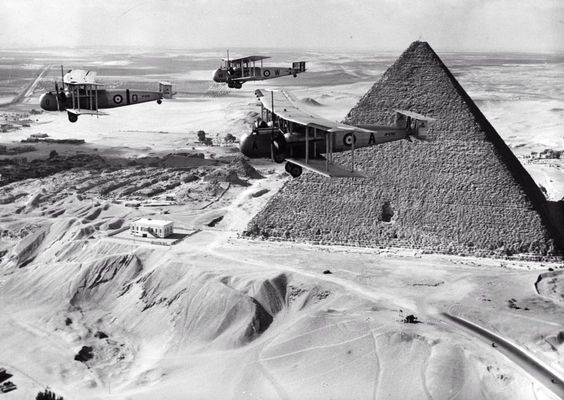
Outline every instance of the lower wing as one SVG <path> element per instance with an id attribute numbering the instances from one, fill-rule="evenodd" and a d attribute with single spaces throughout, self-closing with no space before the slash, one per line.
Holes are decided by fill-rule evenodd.
<path id="1" fill-rule="evenodd" d="M 329 162 L 325 157 L 319 157 L 314 159 L 310 158 L 306 162 L 305 158 L 287 158 L 286 161 L 293 163 L 323 176 L 331 178 L 344 177 L 349 178 L 353 177 L 360 178 L 366 178 L 368 177 L 357 171 L 353 171 L 352 168 L 348 168 Z"/>

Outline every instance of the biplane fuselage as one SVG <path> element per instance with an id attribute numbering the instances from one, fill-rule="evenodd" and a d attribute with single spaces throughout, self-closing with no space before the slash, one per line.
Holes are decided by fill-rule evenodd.
<path id="1" fill-rule="evenodd" d="M 291 67 L 267 66 L 263 66 L 263 60 L 270 57 L 256 56 L 251 56 L 232 60 L 226 59 L 222 60 L 222 64 L 214 73 L 213 80 L 218 83 L 227 83 L 230 88 L 241 88 L 243 83 L 250 81 L 266 80 L 290 75 L 296 77 L 300 73 L 306 70 L 304 61 L 294 62 Z"/>
<path id="2" fill-rule="evenodd" d="M 286 92 L 258 90 L 255 92 L 261 104 L 261 115 L 249 134 L 244 134 L 240 139 L 240 151 L 249 158 L 271 158 L 276 162 L 286 162 L 286 171 L 294 177 L 299 176 L 304 168 L 329 177 L 361 177 L 364 176 L 354 170 L 354 150 L 360 148 L 413 137 L 424 139 L 428 128 L 434 119 L 409 111 L 395 110 L 396 120 L 394 126 L 355 126 L 333 122 L 302 110 Z M 351 151 L 351 168 L 336 165 L 333 161 L 333 153 Z"/>
<path id="3" fill-rule="evenodd" d="M 96 72 L 85 70 L 70 70 L 62 78 L 62 87 L 60 91 L 56 81 L 55 84 L 55 91 L 46 93 L 41 95 L 39 103 L 41 108 L 47 111 L 67 111 L 69 122 L 76 122 L 79 115 L 83 114 L 100 115 L 105 115 L 98 110 L 100 109 L 106 109 L 130 105 L 152 101 L 162 102 L 163 92 L 159 91 L 150 91 L 134 90 L 126 88 L 122 89 L 101 89 L 100 84 L 95 81 L 96 76 Z"/>
<path id="4" fill-rule="evenodd" d="M 159 100 L 163 97 L 161 92 L 131 90 L 129 89 L 98 89 L 96 95 L 96 100 L 92 104 L 85 92 L 81 90 L 80 105 L 80 109 L 89 110 L 94 110 L 97 99 L 98 109 L 107 109 L 146 102 Z M 40 104 L 41 108 L 47 111 L 63 111 L 74 108 L 71 94 L 66 90 L 63 98 L 59 93 L 58 106 L 56 95 L 52 92 L 45 93 L 40 98 Z M 77 105 L 78 100 L 75 100 L 75 105 Z"/>
<path id="5" fill-rule="evenodd" d="M 329 133 L 329 129 L 306 127 L 295 124 L 287 126 L 281 130 L 276 126 L 274 130 L 278 149 L 284 149 L 284 154 L 290 158 L 305 158 L 306 152 L 310 158 L 318 158 L 326 153 L 328 146 L 334 153 L 352 150 L 352 139 L 356 149 L 381 144 L 388 142 L 407 138 L 408 134 L 405 129 L 389 127 L 371 126 L 371 132 L 357 131 L 335 131 Z M 250 134 L 243 134 L 240 140 L 240 151 L 249 158 L 271 158 L 271 138 L 273 129 L 270 125 L 266 127 L 255 127 Z M 310 130 L 307 140 L 304 128 Z M 309 143 L 306 151 L 306 142 Z"/>

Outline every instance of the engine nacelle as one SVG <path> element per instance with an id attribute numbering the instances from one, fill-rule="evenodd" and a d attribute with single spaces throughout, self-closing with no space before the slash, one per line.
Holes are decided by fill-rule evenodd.
<path id="1" fill-rule="evenodd" d="M 246 156 L 250 158 L 273 158 L 275 162 L 282 163 L 287 155 L 288 147 L 287 141 L 282 133 L 276 128 L 274 130 L 270 127 L 266 126 L 264 127 L 255 127 L 251 133 L 242 135 L 240 139 L 240 151 Z"/>

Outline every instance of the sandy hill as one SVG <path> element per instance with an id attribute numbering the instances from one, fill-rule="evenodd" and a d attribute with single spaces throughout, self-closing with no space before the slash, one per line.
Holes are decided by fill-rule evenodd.
<path id="1" fill-rule="evenodd" d="M 400 141 L 357 151 L 357 167 L 372 177 L 368 179 L 329 179 L 310 173 L 289 182 L 249 224 L 246 234 L 294 240 L 373 246 L 413 246 L 446 253 L 460 252 L 479 255 L 527 253 L 538 255 L 555 254 L 562 246 L 562 232 L 558 232 L 555 215 L 549 216 L 549 205 L 533 180 L 441 60 L 427 43 L 418 41 L 413 43 L 362 98 L 346 117 L 345 122 L 352 124 L 392 124 L 394 115 L 393 109 L 405 109 L 415 111 L 438 119 L 424 142 Z M 336 162 L 349 163 L 350 154 L 337 155 Z"/>

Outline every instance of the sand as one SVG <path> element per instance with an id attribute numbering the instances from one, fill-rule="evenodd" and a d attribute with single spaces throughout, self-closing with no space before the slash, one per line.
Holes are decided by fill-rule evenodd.
<path id="1" fill-rule="evenodd" d="M 485 341 L 446 321 L 440 314 L 447 311 L 476 322 L 526 349 L 559 374 L 564 374 L 562 306 L 552 295 L 562 288 L 561 273 L 534 287 L 540 274 L 563 271 L 561 264 L 423 254 L 419 251 L 393 248 L 369 249 L 245 240 L 238 236 L 250 219 L 270 201 L 287 179 L 281 166 L 261 161 L 254 164 L 264 178 L 254 179 L 239 175 L 247 185 L 190 181 L 141 200 L 165 200 L 167 196 L 182 195 L 175 205 L 133 208 L 125 205 L 137 195 L 122 191 L 137 183 L 166 180 L 171 171 L 155 167 L 138 176 L 140 170 L 130 167 L 94 171 L 73 170 L 0 188 L 2 197 L 11 199 L 0 207 L 0 308 L 3 312 L 0 328 L 0 366 L 7 369 L 18 389 L 0 396 L 6 399 L 32 398 L 47 386 L 66 399 L 200 399 L 217 398 L 246 399 L 385 399 L 428 398 L 439 399 L 556 399 L 556 394 Z M 71 125 L 64 114 L 41 114 L 43 124 L 1 136 L 2 141 L 16 140 L 45 130 L 54 138 L 82 138 L 104 155 L 141 157 L 192 148 L 218 157 L 229 154 L 225 148 L 207 148 L 193 143 L 198 128 L 214 133 L 243 132 L 248 112 L 255 110 L 251 92 L 262 85 L 251 85 L 233 95 L 204 98 L 200 95 L 183 94 L 177 100 L 113 110 L 107 118 L 81 118 Z M 349 56 L 336 54 L 310 67 L 320 74 L 280 83 L 295 88 L 299 98 L 312 98 L 323 106 L 307 101 L 316 113 L 339 121 L 395 56 L 382 58 L 382 68 L 371 68 L 373 56 L 360 57 L 362 69 L 344 62 Z M 142 215 L 173 220 L 176 226 L 196 232 L 170 247 L 121 239 L 109 235 Z M 93 358 L 83 363 L 73 359 L 84 346 L 92 347 Z M 421 323 L 408 325 L 401 321 L 412 313 Z M 109 56 L 102 67 L 122 68 Z M 181 174 L 203 173 L 205 168 L 196 167 Z M 124 186 L 109 190 L 113 181 Z"/>
<path id="2" fill-rule="evenodd" d="M 394 249 L 375 250 L 250 241 L 238 238 L 238 233 L 281 185 L 280 173 L 267 166 L 259 169 L 264 178 L 250 181 L 250 186 L 234 186 L 220 201 L 202 211 L 189 211 L 189 206 L 171 206 L 165 218 L 199 232 L 172 246 L 159 246 L 107 237 L 110 223 L 159 210 L 132 210 L 119 204 L 93 202 L 97 194 L 82 194 L 82 200 L 69 194 L 56 198 L 47 191 L 40 197 L 22 197 L 10 208 L 26 204 L 24 211 L 4 219 L 12 232 L 34 231 L 20 241 L 3 236 L 2 245 L 9 251 L 2 259 L 0 302 L 5 313 L 0 333 L 0 365 L 8 369 L 19 388 L 5 398 L 31 397 L 45 385 L 67 398 L 166 399 L 231 397 L 264 399 L 321 398 L 449 398 L 457 392 L 459 398 L 555 398 L 550 391 L 488 344 L 443 320 L 441 311 L 450 311 L 484 325 L 530 351 L 552 368 L 564 373 L 562 347 L 552 340 L 564 331 L 562 306 L 535 292 L 534 281 L 549 266 L 537 263 L 429 255 L 414 251 Z M 92 346 L 94 358 L 83 363 L 73 359 L 83 346 Z M 32 181 L 18 188 L 29 191 L 36 184 L 49 190 L 48 178 L 40 184 Z M 408 314 L 415 314 L 421 323 L 412 325 L 401 322 Z M 64 205 L 65 213 L 55 219 L 49 216 Z M 211 228 L 207 225 L 220 214 L 223 218 Z M 17 269 L 17 260 L 31 261 Z M 265 189 L 269 191 L 258 197 L 252 195 Z"/>

